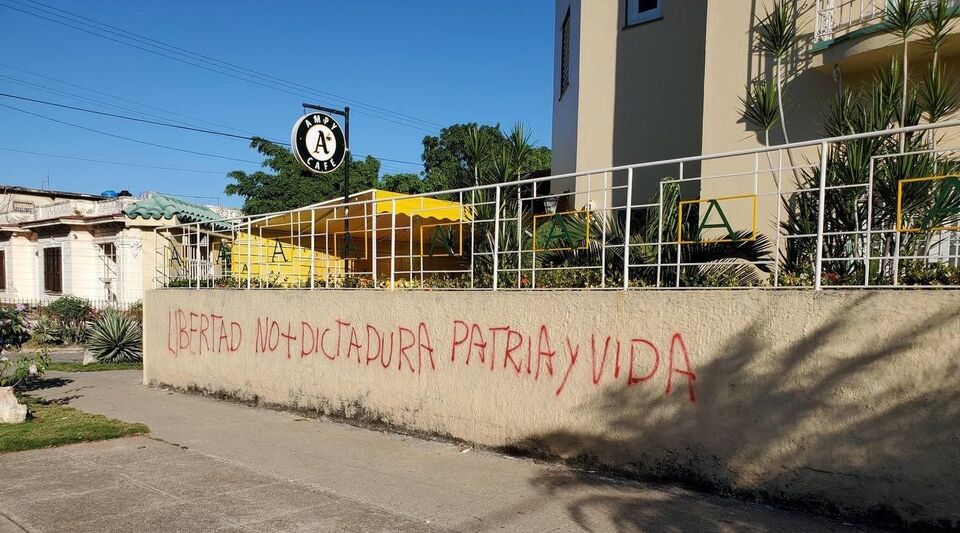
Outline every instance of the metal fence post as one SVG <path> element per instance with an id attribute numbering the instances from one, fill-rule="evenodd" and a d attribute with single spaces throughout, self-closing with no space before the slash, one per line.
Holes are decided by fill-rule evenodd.
<path id="1" fill-rule="evenodd" d="M 196 257 L 195 256 L 196 274 L 196 289 L 199 290 L 201 277 L 200 278 L 201 262 L 200 244 L 201 238 L 201 227 L 199 221 L 197 224 L 197 241 L 195 249 Z"/>
<path id="2" fill-rule="evenodd" d="M 624 233 L 623 284 L 623 289 L 627 290 L 629 286 L 630 251 L 632 209 L 633 183 L 633 169 L 631 166 L 628 170 L 626 208 Z"/>
<path id="3" fill-rule="evenodd" d="M 251 287 L 252 261 L 252 246 L 253 242 L 252 227 L 252 218 L 248 218 L 247 231 L 247 249 L 246 272 L 247 279 L 246 280 L 246 288 L 248 291 Z"/>
<path id="4" fill-rule="evenodd" d="M 822 290 L 822 270 L 825 215 L 825 200 L 827 172 L 828 148 L 828 143 L 822 142 L 820 146 L 821 154 L 819 173 L 819 195 L 818 210 L 817 243 L 814 278 L 814 290 Z"/>
<path id="5" fill-rule="evenodd" d="M 390 274 L 390 290 L 395 290 L 396 251 L 396 199 L 393 198 L 391 206 L 391 248 L 390 257 L 391 261 Z"/>
<path id="6" fill-rule="evenodd" d="M 498 268 L 498 261 L 500 225 L 500 212 L 501 190 L 499 185 L 495 186 L 494 217 L 494 237 L 492 249 L 492 264 L 493 268 L 492 277 L 492 290 L 496 291 L 498 287 L 498 277 L 499 273 Z"/>
<path id="7" fill-rule="evenodd" d="M 310 288 L 311 290 L 315 289 L 316 267 L 316 254 L 315 249 L 316 241 L 315 243 L 316 231 L 316 220 L 315 209 L 311 209 L 310 213 L 311 217 L 310 253 Z"/>

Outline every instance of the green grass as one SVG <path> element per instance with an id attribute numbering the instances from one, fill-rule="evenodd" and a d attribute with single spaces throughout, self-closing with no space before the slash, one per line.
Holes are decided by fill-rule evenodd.
<path id="1" fill-rule="evenodd" d="M 46 370 L 50 371 L 71 372 L 89 372 L 119 370 L 142 370 L 142 362 L 120 363 L 114 363 L 104 364 L 96 363 L 85 365 L 79 362 L 54 362 L 47 366 Z"/>
<path id="2" fill-rule="evenodd" d="M 29 396 L 20 396 L 19 400 L 30 408 L 32 418 L 21 424 L 0 424 L 0 453 L 19 451 L 57 446 L 81 442 L 111 439 L 148 433 L 149 429 L 144 424 L 133 424 L 97 415 L 82 412 L 70 407 L 47 402 L 41 399 Z"/>

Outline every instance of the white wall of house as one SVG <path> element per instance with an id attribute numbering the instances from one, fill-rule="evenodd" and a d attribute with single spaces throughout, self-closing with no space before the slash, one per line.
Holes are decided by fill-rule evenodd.
<path id="1" fill-rule="evenodd" d="M 142 239 L 145 234 L 140 228 L 125 228 L 119 230 L 92 232 L 85 228 L 72 228 L 66 235 L 44 236 L 31 240 L 30 234 L 14 235 L 0 243 L 0 251 L 4 252 L 6 276 L 6 290 L 0 290 L 0 301 L 48 302 L 62 295 L 69 294 L 89 299 L 100 305 L 114 302 L 124 306 L 143 298 L 144 286 L 143 281 L 147 269 L 142 262 L 148 259 L 144 253 Z M 44 250 L 48 248 L 60 248 L 62 260 L 62 291 L 58 293 L 46 292 L 44 281 Z M 115 248 L 116 262 L 108 259 L 109 244 Z"/>
<path id="2" fill-rule="evenodd" d="M 32 241 L 29 234 L 15 234 L 8 240 L 0 243 L 0 248 L 4 253 L 4 262 L 6 277 L 6 288 L 0 291 L 0 298 L 20 300 L 34 299 L 36 292 L 36 285 L 37 265 L 36 258 L 37 246 L 36 242 Z"/>

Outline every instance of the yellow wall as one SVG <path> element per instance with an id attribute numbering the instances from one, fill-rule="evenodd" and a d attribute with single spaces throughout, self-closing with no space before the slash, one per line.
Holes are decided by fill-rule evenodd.
<path id="1" fill-rule="evenodd" d="M 295 238 L 292 244 L 289 239 L 279 240 L 238 232 L 230 250 L 233 277 L 246 278 L 248 274 L 256 279 L 294 286 L 301 285 L 309 285 L 312 260 L 316 277 L 325 277 L 327 273 L 341 272 L 343 268 L 343 260 L 319 251 L 310 250 L 309 245 L 298 245 Z"/>

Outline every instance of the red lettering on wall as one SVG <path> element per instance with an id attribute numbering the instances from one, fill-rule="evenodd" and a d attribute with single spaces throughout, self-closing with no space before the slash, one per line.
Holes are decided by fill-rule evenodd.
<path id="1" fill-rule="evenodd" d="M 418 326 L 418 368 L 422 366 L 422 361 L 425 350 L 428 354 L 431 370 L 435 370 L 435 363 L 433 355 L 434 349 L 433 349 L 428 327 L 423 321 Z"/>
<path id="2" fill-rule="evenodd" d="M 645 339 L 632 339 L 630 346 L 630 366 L 628 374 L 628 386 L 632 386 L 646 381 L 652 378 L 658 370 L 660 361 L 660 356 L 659 351 L 653 343 Z M 635 376 L 637 352 L 641 350 L 647 350 L 653 355 L 653 363 L 648 373 L 641 376 Z"/>
<path id="3" fill-rule="evenodd" d="M 688 351 L 682 336 L 680 333 L 675 333 L 671 340 L 669 356 L 669 372 L 667 378 L 667 383 L 665 392 L 665 396 L 671 395 L 674 374 L 677 374 L 687 379 L 687 383 L 689 400 L 692 404 L 696 402 L 695 387 L 696 376 L 690 363 Z M 683 369 L 677 368 L 676 363 L 675 350 L 678 346 L 683 358 Z"/>
<path id="4" fill-rule="evenodd" d="M 366 342 L 367 346 L 366 355 L 366 365 L 369 366 L 371 362 L 380 358 L 383 350 L 383 336 L 376 328 L 369 324 L 366 324 Z M 371 356 L 371 348 L 375 346 L 377 350 L 376 355 Z M 374 336 L 377 340 L 374 341 Z"/>
<path id="5" fill-rule="evenodd" d="M 451 362 L 456 362 L 457 348 L 468 340 L 470 328 L 465 322 L 459 320 L 455 320 L 454 323 L 453 341 L 451 349 Z M 463 328 L 463 336 L 458 338 L 457 331 L 461 325 Z"/>
<path id="6" fill-rule="evenodd" d="M 580 345 L 578 344 L 574 347 L 569 337 L 567 337 L 566 342 L 568 356 L 570 360 L 570 363 L 564 375 L 563 380 L 560 385 L 556 390 L 555 395 L 559 396 L 562 392 L 570 376 L 579 356 Z"/>

